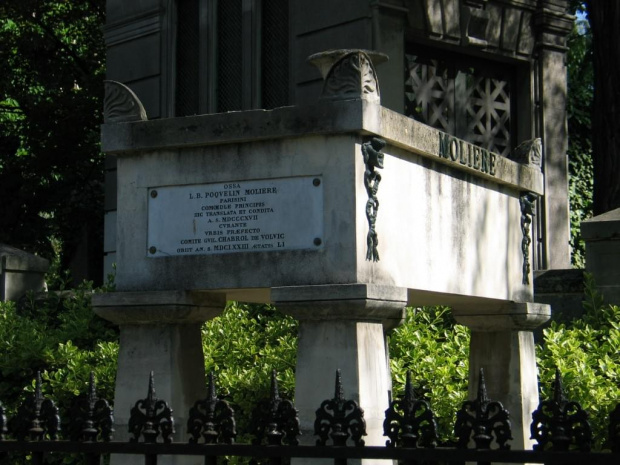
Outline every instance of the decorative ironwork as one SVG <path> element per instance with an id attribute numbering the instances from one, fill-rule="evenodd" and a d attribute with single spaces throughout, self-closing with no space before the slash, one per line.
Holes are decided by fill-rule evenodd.
<path id="1" fill-rule="evenodd" d="M 58 409 L 52 400 L 44 398 L 41 389 L 41 373 L 37 372 L 35 383 L 35 391 L 18 408 L 16 416 L 11 419 L 8 424 L 10 430 L 20 442 L 28 439 L 35 441 L 40 441 L 48 439 L 54 441 L 58 440 L 58 434 L 60 430 L 60 418 L 58 414 Z"/>
<path id="2" fill-rule="evenodd" d="M 132 434 L 131 442 L 138 442 L 142 434 L 145 443 L 156 443 L 160 433 L 164 443 L 171 443 L 171 435 L 175 432 L 174 425 L 173 412 L 166 402 L 157 398 L 154 386 L 154 374 L 151 370 L 149 378 L 149 384 L 147 397 L 136 402 L 135 406 L 131 409 L 129 423 L 128 425 L 130 434 Z"/>
<path id="3" fill-rule="evenodd" d="M 510 449 L 507 441 L 512 439 L 509 413 L 500 402 L 488 400 L 483 369 L 480 369 L 477 400 L 464 402 L 461 409 L 457 413 L 455 427 L 455 433 L 458 439 L 456 447 L 467 448 L 469 441 L 473 439 L 476 449 L 489 449 L 494 438 L 500 449 Z"/>
<path id="4" fill-rule="evenodd" d="M 113 426 L 114 420 L 113 415 L 113 411 L 107 400 L 98 398 L 96 392 L 96 387 L 94 373 L 90 373 L 89 389 L 87 395 L 78 397 L 72 406 L 70 413 L 72 421 L 69 426 L 69 435 L 72 441 L 96 442 L 99 437 L 106 442 L 110 441 L 114 430 Z"/>
<path id="5" fill-rule="evenodd" d="M 509 156 L 509 159 L 521 163 L 541 167 L 542 151 L 542 141 L 539 137 L 534 139 L 525 141 L 513 150 Z"/>
<path id="6" fill-rule="evenodd" d="M 534 445 L 534 450 L 545 450 L 550 446 L 553 451 L 566 451 L 573 447 L 583 451 L 591 450 L 592 436 L 591 428 L 588 419 L 588 413 L 582 409 L 579 403 L 567 400 L 564 393 L 559 370 L 556 369 L 553 399 L 542 401 L 532 415 L 531 436 L 538 444 Z"/>
<path id="7" fill-rule="evenodd" d="M 280 398 L 275 370 L 273 370 L 271 377 L 271 387 L 270 398 L 260 402 L 253 412 L 250 427 L 250 431 L 256 437 L 252 442 L 256 445 L 260 444 L 266 436 L 268 445 L 281 445 L 283 441 L 291 445 L 298 445 L 297 435 L 300 435 L 300 424 L 298 416 L 298 411 L 290 400 Z"/>
<path id="8" fill-rule="evenodd" d="M 345 446 L 348 439 L 350 436 L 356 446 L 364 446 L 364 441 L 361 437 L 366 435 L 366 426 L 363 409 L 354 401 L 345 399 L 341 379 L 341 370 L 336 371 L 335 395 L 333 399 L 323 401 L 316 413 L 316 419 L 314 425 L 315 435 L 320 437 L 315 444 L 320 445 L 325 445 L 330 436 L 334 446 Z"/>
<path id="9" fill-rule="evenodd" d="M 105 84 L 104 111 L 104 122 L 109 123 L 114 123 L 136 121 L 147 121 L 147 116 L 144 107 L 135 93 L 127 86 L 117 81 L 107 80 Z"/>
<path id="10" fill-rule="evenodd" d="M 529 285 L 530 283 L 529 277 L 531 268 L 529 258 L 530 257 L 531 231 L 532 217 L 536 215 L 536 202 L 537 198 L 536 194 L 529 192 L 525 192 L 520 195 L 519 199 L 521 210 L 521 225 L 522 237 L 523 235 L 521 246 L 523 258 L 522 276 L 522 284 Z"/>
<path id="11" fill-rule="evenodd" d="M 616 453 L 620 453 L 620 403 L 618 403 L 615 408 L 610 414 L 609 423 L 609 441 L 612 452 Z"/>
<path id="12" fill-rule="evenodd" d="M 378 238 L 375 227 L 379 205 L 379 201 L 377 197 L 378 188 L 381 181 L 381 175 L 374 169 L 382 169 L 384 162 L 384 155 L 380 151 L 386 146 L 386 142 L 382 139 L 374 137 L 363 144 L 361 149 L 366 167 L 364 174 L 364 184 L 367 192 L 368 198 L 366 206 L 366 216 L 368 221 L 369 229 L 367 236 L 367 251 L 366 260 L 377 262 L 379 261 L 378 244 Z"/>
<path id="13" fill-rule="evenodd" d="M 205 444 L 216 444 L 221 443 L 232 444 L 236 436 L 236 423 L 234 417 L 234 411 L 226 401 L 218 398 L 216 392 L 213 372 L 208 375 L 208 393 L 205 399 L 196 402 L 189 412 L 188 427 L 188 432 L 191 436 L 189 443 L 198 443 L 202 435 Z"/>
<path id="14" fill-rule="evenodd" d="M 415 448 L 419 446 L 424 447 L 435 447 L 437 442 L 437 427 L 434 415 L 427 401 L 416 399 L 411 381 L 411 372 L 407 371 L 404 397 L 392 402 L 385 413 L 386 417 L 383 424 L 384 436 L 391 438 L 386 441 L 386 446 L 391 447 L 398 446 Z"/>

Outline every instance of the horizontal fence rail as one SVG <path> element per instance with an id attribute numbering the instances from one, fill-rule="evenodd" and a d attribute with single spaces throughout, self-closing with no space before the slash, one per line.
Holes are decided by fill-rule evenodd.
<path id="1" fill-rule="evenodd" d="M 603 465 L 620 463 L 618 454 L 602 452 L 571 452 L 462 449 L 440 447 L 431 449 L 394 448 L 371 446 L 357 447 L 335 446 L 276 446 L 240 444 L 228 445 L 224 444 L 150 443 L 126 443 L 122 442 L 96 443 L 82 443 L 66 441 L 19 442 L 13 440 L 0 443 L 0 452 L 20 452 L 34 454 L 61 453 L 65 454 L 74 453 L 95 456 L 89 464 L 99 464 L 99 457 L 108 454 L 125 454 L 149 456 L 145 463 L 149 465 L 156 464 L 152 457 L 167 455 L 200 456 L 209 459 L 228 456 L 273 459 L 301 458 L 334 459 L 336 464 L 349 459 L 377 459 L 396 460 L 406 463 L 434 463 L 438 462 L 457 465 L 467 462 L 476 462 L 481 464 L 498 462 L 522 464 L 526 463 L 549 464 L 578 464 Z"/>
<path id="2" fill-rule="evenodd" d="M 333 459 L 335 465 L 344 465 L 352 459 L 375 459 L 396 460 L 405 465 L 518 463 L 557 464 L 620 464 L 620 403 L 609 418 L 609 443 L 611 452 L 591 452 L 592 435 L 587 414 L 578 403 L 567 400 L 564 395 L 560 374 L 556 371 L 553 397 L 542 401 L 532 415 L 531 434 L 536 444 L 533 450 L 510 450 L 511 429 L 509 412 L 498 402 L 489 399 L 482 369 L 476 399 L 464 402 L 457 414 L 454 429 L 456 444 L 450 447 L 438 446 L 435 417 L 428 402 L 415 398 L 409 372 L 403 397 L 391 402 L 387 410 L 383 427 L 387 439 L 385 447 L 365 446 L 366 425 L 363 411 L 356 402 L 345 398 L 339 369 L 336 374 L 334 398 L 323 401 L 316 412 L 315 428 L 316 446 L 298 445 L 299 419 L 293 403 L 279 396 L 275 370 L 272 374 L 271 396 L 256 406 L 250 424 L 250 432 L 255 438 L 252 444 L 233 444 L 237 434 L 233 408 L 217 396 L 213 374 L 209 374 L 207 398 L 196 401 L 189 413 L 187 426 L 189 443 L 172 443 L 175 430 L 172 409 L 155 395 L 154 374 L 150 375 L 147 397 L 137 401 L 131 411 L 128 428 L 132 438 L 129 442 L 113 441 L 113 412 L 107 400 L 97 398 L 93 374 L 87 395 L 80 398 L 71 409 L 67 440 L 60 440 L 60 413 L 52 400 L 42 397 L 41 378 L 37 373 L 34 393 L 20 406 L 15 417 L 8 421 L 0 405 L 0 458 L 4 464 L 9 453 L 30 455 L 35 465 L 44 465 L 49 454 L 82 454 L 87 465 L 100 464 L 102 456 L 113 454 L 143 455 L 145 465 L 156 465 L 160 455 L 202 456 L 206 465 L 215 465 L 219 458 L 234 456 L 266 461 L 271 465 L 286 464 L 293 458 Z"/>

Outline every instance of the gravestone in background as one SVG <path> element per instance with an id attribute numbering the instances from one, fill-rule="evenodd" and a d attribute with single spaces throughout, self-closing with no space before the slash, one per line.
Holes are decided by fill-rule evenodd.
<path id="1" fill-rule="evenodd" d="M 0 301 L 18 300 L 29 291 L 41 292 L 45 290 L 45 274 L 49 268 L 49 261 L 41 257 L 33 255 L 22 250 L 4 244 L 0 244 Z"/>

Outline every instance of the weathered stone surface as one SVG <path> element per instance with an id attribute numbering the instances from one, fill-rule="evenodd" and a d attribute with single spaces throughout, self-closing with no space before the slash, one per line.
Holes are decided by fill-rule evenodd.
<path id="1" fill-rule="evenodd" d="M 118 154 L 119 190 L 117 273 L 118 290 L 148 290 L 155 284 L 161 289 L 217 289 L 239 295 L 239 289 L 265 289 L 281 286 L 361 283 L 387 285 L 435 293 L 519 301 L 531 300 L 531 286 L 523 285 L 519 196 L 522 191 L 543 192 L 541 170 L 497 156 L 493 175 L 466 161 L 454 160 L 440 153 L 440 132 L 377 105 L 359 100 L 322 103 L 306 109 L 286 108 L 104 126 L 104 147 Z M 324 199 L 324 230 L 321 247 L 302 250 L 197 256 L 150 257 L 147 243 L 149 190 L 162 186 L 186 185 L 289 178 L 293 176 L 320 176 Z M 365 169 L 361 146 L 372 134 L 386 141 L 381 188 L 377 195 L 381 205 L 376 222 L 380 262 L 366 262 L 368 223 L 366 212 L 368 197 L 363 181 Z"/>
<path id="2" fill-rule="evenodd" d="M 334 398 L 334 381 L 336 370 L 341 369 L 343 386 L 345 397 L 356 401 L 364 411 L 367 435 L 363 439 L 367 445 L 381 446 L 385 444 L 382 425 L 391 387 L 386 355 L 385 342 L 382 325 L 378 323 L 349 320 L 332 320 L 328 321 L 304 320 L 300 322 L 296 376 L 295 404 L 299 411 L 302 434 L 299 438 L 302 444 L 314 444 L 316 440 L 313 428 L 316 410 L 323 400 Z M 379 461 L 367 460 L 363 463 L 386 463 Z M 312 461 L 302 460 L 298 463 L 316 463 Z"/>
<path id="3" fill-rule="evenodd" d="M 201 326 L 203 322 L 216 316 L 225 308 L 225 295 L 202 292 L 176 291 L 152 291 L 148 292 L 116 292 L 92 295 L 93 309 L 100 316 L 120 326 L 120 346 L 114 399 L 115 413 L 115 439 L 122 441 L 129 441 L 128 423 L 131 409 L 139 399 L 143 399 L 147 391 L 150 371 L 154 372 L 157 397 L 167 402 L 173 408 L 176 432 L 172 440 L 184 442 L 189 439 L 187 428 L 187 414 L 195 402 L 206 397 L 206 386 L 201 336 Z M 167 457 L 165 463 L 171 465 L 196 465 L 203 462 L 199 457 Z M 143 462 L 142 457 L 114 454 L 111 459 L 113 464 L 137 465 Z"/>
<path id="4" fill-rule="evenodd" d="M 457 307 L 453 309 L 455 319 L 461 324 L 465 325 L 474 331 L 483 332 L 532 330 L 549 320 L 551 313 L 551 309 L 549 305 L 534 303 L 507 303 L 493 310 L 489 309 L 477 310 L 469 308 L 461 309 Z"/>
<path id="5" fill-rule="evenodd" d="M 23 296 L 27 291 L 44 291 L 45 283 L 44 279 L 49 267 L 49 261 L 43 258 L 4 244 L 0 244 L 0 301 L 17 300 Z"/>
<path id="6" fill-rule="evenodd" d="M 193 291 L 152 291 L 148 292 L 112 292 L 93 295 L 92 300 L 93 309 L 99 316 L 116 324 L 123 325 L 156 324 L 176 324 L 201 323 L 220 314 L 226 303 L 225 296 L 221 294 Z"/>
<path id="7" fill-rule="evenodd" d="M 345 284 L 343 285 L 327 285 L 279 287 L 271 289 L 271 300 L 277 305 L 278 309 L 300 320 L 315 320 L 319 321 L 338 320 L 373 320 L 382 323 L 387 331 L 401 324 L 404 317 L 404 309 L 407 302 L 407 290 L 403 288 L 397 288 L 389 286 L 358 284 Z"/>
<path id="8" fill-rule="evenodd" d="M 586 271 L 593 274 L 596 285 L 603 294 L 606 301 L 613 304 L 620 305 L 620 209 L 616 209 L 587 220 L 581 223 L 582 236 L 586 244 Z"/>
<path id="9" fill-rule="evenodd" d="M 469 385 L 469 399 L 475 398 L 477 385 L 477 373 L 483 367 L 486 380 L 488 398 L 502 402 L 503 406 L 510 412 L 510 418 L 513 439 L 510 443 L 513 450 L 531 449 L 533 443 L 530 437 L 531 414 L 537 407 L 539 401 L 534 339 L 531 331 L 522 331 L 500 330 L 490 332 L 473 330 L 471 334 L 470 348 Z"/>
<path id="10" fill-rule="evenodd" d="M 102 125 L 102 147 L 105 152 L 122 156 L 154 149 L 166 149 L 278 139 L 285 139 L 307 135 L 323 135 L 347 133 L 356 134 L 375 134 L 393 144 L 428 157 L 441 163 L 446 161 L 437 156 L 439 149 L 439 131 L 381 106 L 363 100 L 355 99 L 335 102 L 324 102 L 306 107 L 289 107 L 272 110 L 259 110 L 150 121 L 136 124 Z M 537 169 L 503 158 L 498 158 L 497 176 L 486 176 L 465 165 L 457 166 L 462 171 L 479 173 L 483 177 L 539 194 L 543 193 L 543 177 Z"/>

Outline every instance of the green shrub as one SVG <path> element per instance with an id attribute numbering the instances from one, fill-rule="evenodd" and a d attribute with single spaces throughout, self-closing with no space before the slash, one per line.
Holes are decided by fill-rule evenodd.
<path id="1" fill-rule="evenodd" d="M 568 323 L 552 323 L 550 327 L 544 330 L 544 343 L 537 348 L 537 353 L 541 391 L 541 399 L 552 396 L 552 384 L 556 367 L 560 370 L 566 397 L 570 400 L 579 402 L 584 409 L 589 412 L 596 450 L 605 447 L 609 414 L 620 398 L 620 307 L 603 304 L 602 296 L 596 290 L 591 276 L 586 274 L 586 300 L 584 304 L 585 315 Z"/>
<path id="2" fill-rule="evenodd" d="M 54 399 L 62 410 L 67 408 L 75 395 L 86 392 L 91 370 L 95 373 L 99 396 L 113 399 L 118 347 L 118 333 L 114 327 L 94 314 L 90 302 L 93 291 L 91 283 L 85 282 L 74 290 L 57 293 L 29 294 L 18 303 L 12 302 L 0 303 L 0 399 L 12 414 L 28 392 L 32 391 L 37 370 L 42 373 L 44 394 Z"/>
<path id="3" fill-rule="evenodd" d="M 456 324 L 448 307 L 424 307 L 407 309 L 406 319 L 403 325 L 395 329 L 389 337 L 389 347 L 394 397 L 403 395 L 407 369 L 411 371 L 416 397 L 428 400 L 437 418 L 440 442 L 452 439 L 455 414 L 467 397 L 467 388 L 470 333 L 466 327 Z"/>
<path id="4" fill-rule="evenodd" d="M 271 306 L 241 304 L 232 302 L 221 315 L 203 326 L 203 347 L 205 355 L 205 369 L 216 374 L 219 396 L 226 396 L 235 405 L 236 415 L 241 433 L 247 424 L 251 411 L 258 401 L 269 396 L 270 374 L 273 367 L 277 370 L 281 394 L 292 399 L 294 395 L 294 372 L 296 360 L 297 334 L 297 323 L 293 318 L 284 316 Z M 394 396 L 402 396 L 407 370 L 411 370 L 417 396 L 429 400 L 438 418 L 441 440 L 451 439 L 455 411 L 467 396 L 469 333 L 465 327 L 455 324 L 449 309 L 445 307 L 430 307 L 419 309 L 408 309 L 405 323 L 391 333 L 389 340 Z"/>
<path id="5" fill-rule="evenodd" d="M 285 316 L 269 305 L 256 305 L 231 302 L 220 316 L 206 323 L 203 328 L 203 346 L 205 357 L 205 368 L 208 373 L 212 371 L 216 377 L 216 381 L 219 397 L 226 396 L 235 405 L 235 414 L 240 432 L 246 427 L 252 410 L 260 400 L 269 396 L 271 373 L 272 369 L 276 369 L 281 396 L 292 398 L 294 394 L 294 374 L 297 346 L 297 322 L 291 317 Z"/>

